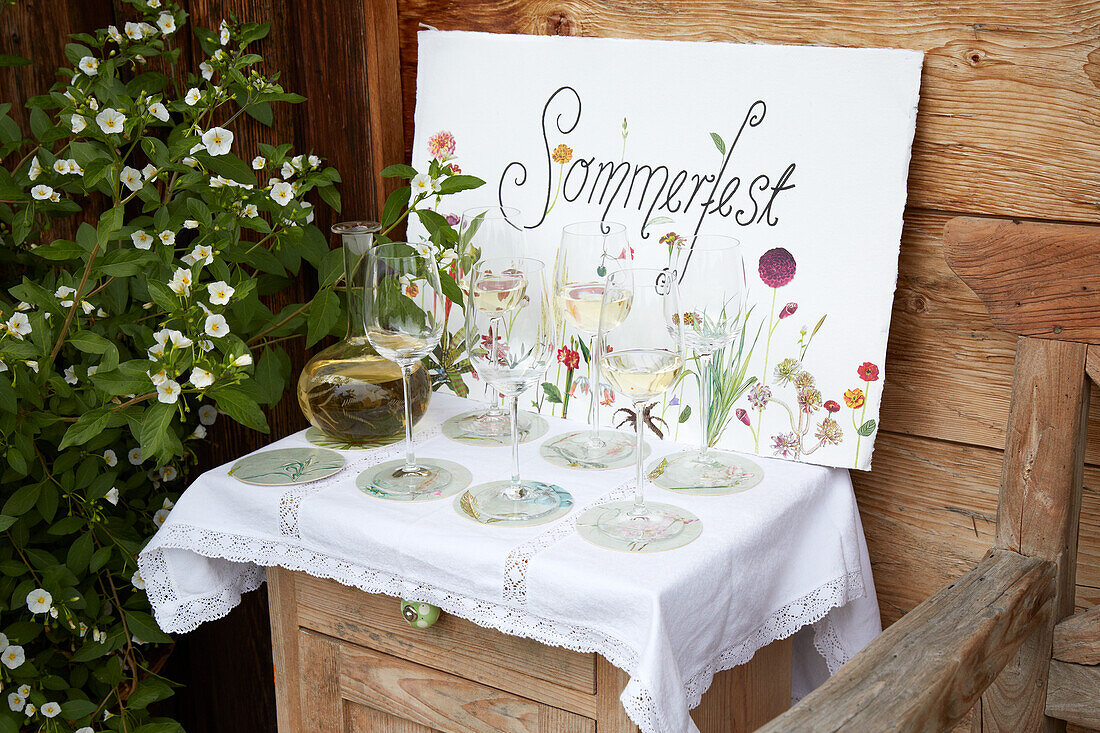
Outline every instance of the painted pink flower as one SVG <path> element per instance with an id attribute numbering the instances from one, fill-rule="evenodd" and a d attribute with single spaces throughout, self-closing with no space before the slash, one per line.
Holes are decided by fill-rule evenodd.
<path id="1" fill-rule="evenodd" d="M 742 408 L 738 408 L 735 412 L 736 417 L 746 426 L 751 426 L 750 419 L 746 410 Z"/>
<path id="2" fill-rule="evenodd" d="M 452 226 L 456 226 L 460 221 L 460 217 L 457 215 L 452 213 L 446 215 L 445 219 L 448 225 Z"/>
<path id="3" fill-rule="evenodd" d="M 443 162 L 454 156 L 456 147 L 456 142 L 454 136 L 450 131 L 443 130 L 436 133 L 429 138 L 428 145 L 428 150 L 431 156 L 439 161 Z"/>
<path id="4" fill-rule="evenodd" d="M 774 455 L 786 458 L 793 457 L 797 457 L 799 448 L 799 438 L 795 433 L 791 432 L 792 433 L 780 434 L 773 436 L 773 447 Z"/>
<path id="5" fill-rule="evenodd" d="M 784 319 L 794 314 L 797 310 L 798 304 L 794 302 L 788 302 L 784 307 L 779 314 L 779 319 Z"/>
<path id="6" fill-rule="evenodd" d="M 452 175 L 457 175 L 461 173 L 461 168 L 455 163 L 451 163 L 449 166 Z"/>
<path id="7" fill-rule="evenodd" d="M 788 284 L 794 277 L 796 270 L 796 263 L 790 252 L 784 248 L 778 247 L 765 252 L 759 259 L 758 270 L 761 280 L 769 287 L 778 288 Z"/>
<path id="8" fill-rule="evenodd" d="M 615 394 L 613 390 L 609 385 L 601 383 L 601 395 L 600 404 L 603 406 L 609 406 L 613 404 L 615 400 Z"/>

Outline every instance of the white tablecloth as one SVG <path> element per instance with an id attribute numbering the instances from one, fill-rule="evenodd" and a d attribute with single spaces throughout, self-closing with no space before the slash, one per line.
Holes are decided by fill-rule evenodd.
<path id="1" fill-rule="evenodd" d="M 158 621 L 166 632 L 185 632 L 231 611 L 244 593 L 263 584 L 266 566 L 281 566 L 375 592 L 439 605 L 444 611 L 508 633 L 575 650 L 600 653 L 632 677 L 621 698 L 627 712 L 644 733 L 697 731 L 689 716 L 717 672 L 747 662 L 759 647 L 811 627 L 796 637 L 795 697 L 809 691 L 877 634 L 881 628 L 867 553 L 848 471 L 777 460 L 755 459 L 765 470 L 763 482 L 749 491 L 723 497 L 693 497 L 650 487 L 649 496 L 687 508 L 703 520 L 702 537 L 682 548 L 655 554 L 628 554 L 595 548 L 575 534 L 572 523 L 586 506 L 633 495 L 633 468 L 584 472 L 553 467 L 538 456 L 539 439 L 520 447 L 525 476 L 563 486 L 575 496 L 574 511 L 552 524 L 525 528 L 484 527 L 456 515 L 450 499 L 412 504 L 370 498 L 355 488 L 355 476 L 368 466 L 403 455 L 402 444 L 364 451 L 347 451 L 347 468 L 329 479 L 291 487 L 254 487 L 227 476 L 230 463 L 203 474 L 185 492 L 137 561 Z M 470 468 L 475 483 L 509 475 L 510 448 L 469 447 L 441 436 L 439 424 L 474 403 L 438 393 L 416 431 L 417 454 L 455 460 Z M 579 424 L 549 417 L 549 438 Z M 308 446 L 301 432 L 274 443 L 271 447 Z M 651 459 L 684 447 L 654 440 Z"/>

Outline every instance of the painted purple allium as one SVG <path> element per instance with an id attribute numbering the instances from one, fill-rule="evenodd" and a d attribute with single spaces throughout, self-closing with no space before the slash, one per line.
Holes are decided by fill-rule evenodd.
<path id="1" fill-rule="evenodd" d="M 794 432 L 782 434 L 773 436 L 773 447 L 774 455 L 786 458 L 793 457 L 797 457 L 799 446 L 799 438 Z"/>
<path id="2" fill-rule="evenodd" d="M 758 270 L 761 279 L 768 287 L 777 288 L 787 285 L 793 278 L 796 271 L 796 263 L 790 252 L 784 248 L 778 247 L 765 252 L 759 259 Z"/>
<path id="3" fill-rule="evenodd" d="M 446 215 L 445 219 L 448 225 L 452 226 L 456 226 L 460 221 L 460 217 L 455 214 L 451 213 Z"/>
<path id="4" fill-rule="evenodd" d="M 779 319 L 784 319 L 794 314 L 797 310 L 798 304 L 794 302 L 788 302 L 784 307 L 779 314 Z"/>
<path id="5" fill-rule="evenodd" d="M 735 412 L 735 415 L 744 425 L 749 426 L 751 425 L 749 417 L 747 411 L 742 408 L 738 408 Z"/>
<path id="6" fill-rule="evenodd" d="M 757 381 L 750 390 L 748 394 L 748 400 L 752 407 L 759 410 L 766 407 L 772 396 L 771 388 Z"/>
<path id="7" fill-rule="evenodd" d="M 669 406 L 678 406 L 680 405 L 680 401 L 678 397 L 674 396 L 669 402 Z"/>

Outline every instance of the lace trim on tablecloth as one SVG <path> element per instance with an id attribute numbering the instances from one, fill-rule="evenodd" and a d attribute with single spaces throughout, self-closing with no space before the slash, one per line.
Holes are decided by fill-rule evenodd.
<path id="1" fill-rule="evenodd" d="M 239 603 L 241 594 L 257 589 L 266 579 L 265 566 L 277 566 L 332 580 L 372 593 L 380 593 L 417 602 L 425 602 L 484 627 L 583 653 L 600 653 L 613 665 L 632 674 L 637 667 L 637 653 L 628 644 L 605 633 L 550 620 L 515 607 L 460 596 L 428 584 L 414 582 L 319 553 L 296 544 L 214 531 L 182 523 L 165 525 L 157 535 L 157 547 L 140 555 L 138 564 L 159 625 L 169 633 L 186 633 L 206 622 L 225 616 Z M 760 647 L 791 635 L 804 626 L 821 622 L 832 610 L 865 593 L 862 574 L 857 570 L 823 585 L 775 613 L 739 643 L 723 651 L 709 666 L 689 677 L 684 690 L 689 709 L 696 707 L 717 673 L 746 663 Z M 194 552 L 204 557 L 240 563 L 243 567 L 215 592 L 179 603 L 164 556 L 164 551 L 173 549 Z M 620 697 L 626 713 L 646 733 L 673 730 L 649 690 L 633 677 Z M 831 673 L 847 660 L 839 642 L 818 644 L 815 638 L 815 646 L 825 657 Z M 824 635 L 837 633 L 826 623 Z"/>

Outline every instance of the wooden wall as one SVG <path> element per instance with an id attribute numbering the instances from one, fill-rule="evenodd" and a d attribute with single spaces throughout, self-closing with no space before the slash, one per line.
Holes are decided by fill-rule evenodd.
<path id="1" fill-rule="evenodd" d="M 926 55 L 887 365 L 882 421 L 872 473 L 853 472 L 885 624 L 890 622 L 972 566 L 992 541 L 1015 341 L 993 328 L 979 302 L 943 262 L 940 245 L 943 222 L 958 214 L 1100 224 L 1100 0 L 824 0 L 807 4 L 765 0 L 532 0 L 320 0 L 283 3 L 276 0 L 188 0 L 185 5 L 201 24 L 212 27 L 230 8 L 244 19 L 273 22 L 273 34 L 261 49 L 291 88 L 312 98 L 279 123 L 275 135 L 332 158 L 344 177 L 345 219 L 371 215 L 381 193 L 374 172 L 409 150 L 415 97 L 416 33 L 421 22 L 443 29 L 742 42 L 916 48 Z M 273 731 L 269 662 L 262 595 L 256 595 L 225 622 L 204 627 L 190 644 L 202 650 L 190 673 L 192 692 L 183 698 L 191 730 Z M 58 59 L 66 32 L 86 29 L 117 10 L 109 0 L 22 0 L 15 9 L 0 12 L 0 52 Z M 1082 607 L 1100 602 L 1100 390 L 1094 390 L 1077 579 L 1077 602 Z M 18 101 L 42 90 L 50 77 L 30 70 L 0 70 L 0 101 Z M 263 441 L 242 431 L 222 432 L 209 460 L 219 462 Z M 301 426 L 295 403 L 285 401 L 272 416 L 276 436 Z M 382 61 L 400 44 L 401 96 Z M 257 129 L 245 139 L 273 133 Z"/>

